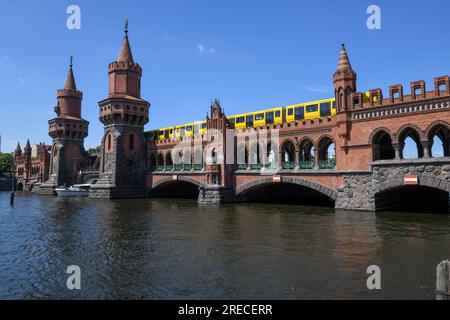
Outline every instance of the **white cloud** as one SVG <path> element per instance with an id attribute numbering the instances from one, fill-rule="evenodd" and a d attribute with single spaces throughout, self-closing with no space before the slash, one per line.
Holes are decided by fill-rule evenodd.
<path id="1" fill-rule="evenodd" d="M 23 77 L 19 77 L 18 80 L 21 84 L 22 84 L 28 83 L 32 80 L 24 78 Z"/>
<path id="2" fill-rule="evenodd" d="M 197 48 L 202 54 L 205 50 L 205 49 L 204 45 L 200 44 L 198 46 L 197 44 Z"/>
<path id="3" fill-rule="evenodd" d="M 198 43 L 197 48 L 200 53 L 208 53 L 213 54 L 217 51 L 213 48 L 208 48 L 203 45 L 203 44 L 199 44 Z"/>

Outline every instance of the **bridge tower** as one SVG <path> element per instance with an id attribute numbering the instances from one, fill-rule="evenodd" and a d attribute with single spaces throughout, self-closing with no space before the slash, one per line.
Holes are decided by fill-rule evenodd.
<path id="1" fill-rule="evenodd" d="M 84 140 L 88 135 L 88 130 L 89 122 L 82 118 L 81 112 L 83 93 L 77 88 L 73 71 L 73 60 L 71 56 L 70 64 L 64 88 L 57 90 L 57 105 L 54 109 L 56 117 L 49 121 L 49 136 L 53 139 L 50 160 L 50 179 L 40 186 L 38 192 L 42 194 L 53 194 L 56 187 L 64 185 L 72 185 L 80 182 L 80 171 L 86 160 L 86 152 L 84 146 Z"/>
<path id="2" fill-rule="evenodd" d="M 337 137 L 338 139 L 336 147 L 336 159 L 343 159 L 340 154 L 342 149 L 344 154 L 347 152 L 346 146 L 348 145 L 350 139 L 351 125 L 351 117 L 352 95 L 356 92 L 357 88 L 356 82 L 357 82 L 357 73 L 352 69 L 350 61 L 344 44 L 342 44 L 337 70 L 334 74 L 333 78 L 337 110 Z M 337 164 L 338 168 L 340 165 L 338 162 Z"/>
<path id="3" fill-rule="evenodd" d="M 227 161 L 227 119 L 219 101 L 216 98 L 210 109 L 211 117 L 207 116 L 207 144 L 205 150 L 206 167 L 205 170 L 207 185 L 200 187 L 199 198 L 199 203 L 219 203 L 232 202 L 234 199 L 234 191 L 232 187 L 231 178 L 232 167 L 234 162 Z M 234 148 L 234 139 L 231 144 Z"/>
<path id="4" fill-rule="evenodd" d="M 141 98 L 141 86 L 142 68 L 134 61 L 128 37 L 128 21 L 125 25 L 125 33 L 120 52 L 116 61 L 109 64 L 109 97 L 99 102 L 100 120 L 104 126 L 104 135 L 102 141 L 101 161 L 99 170 L 100 178 L 96 185 L 91 189 L 90 198 L 133 198 L 146 195 L 146 187 L 145 174 L 146 168 L 146 144 L 144 134 L 144 126 L 148 123 L 150 103 Z"/>

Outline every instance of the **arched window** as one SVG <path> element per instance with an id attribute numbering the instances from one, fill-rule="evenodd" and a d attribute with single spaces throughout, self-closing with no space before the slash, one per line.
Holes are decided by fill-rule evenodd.
<path id="1" fill-rule="evenodd" d="M 289 140 L 285 142 L 282 147 L 282 155 L 283 157 L 282 162 L 287 164 L 291 163 L 295 163 L 295 146 L 293 142 Z"/>
<path id="2" fill-rule="evenodd" d="M 166 155 L 166 166 L 173 166 L 173 162 L 171 153 L 169 151 Z"/>
<path id="3" fill-rule="evenodd" d="M 112 148 L 111 135 L 112 134 L 108 134 L 107 139 L 107 149 L 109 152 Z"/>
<path id="4" fill-rule="evenodd" d="M 315 154 L 314 143 L 309 139 L 304 139 L 300 144 L 300 168 L 303 169 L 312 169 L 314 168 L 315 158 Z"/>
<path id="5" fill-rule="evenodd" d="M 391 136 L 388 132 L 384 130 L 379 130 L 374 136 L 372 140 L 373 156 L 373 161 L 382 160 L 386 160 L 395 159 L 395 150 L 393 146 Z"/>
<path id="6" fill-rule="evenodd" d="M 408 127 L 400 133 L 398 138 L 400 146 L 400 153 L 402 159 L 406 159 L 423 158 L 424 154 L 424 150 L 420 140 L 420 136 L 418 132 L 413 128 Z"/>
<path id="7" fill-rule="evenodd" d="M 450 131 L 448 127 L 442 124 L 436 124 L 429 132 L 429 136 L 428 138 L 431 144 L 431 157 L 437 158 L 442 157 L 450 157 Z"/>
<path id="8" fill-rule="evenodd" d="M 277 158 L 276 145 L 275 145 L 270 142 L 267 145 L 266 154 L 266 158 L 264 162 L 265 166 L 268 167 L 273 168 L 277 166 Z"/>
<path id="9" fill-rule="evenodd" d="M 330 137 L 326 137 L 321 139 L 318 145 L 319 164 L 319 168 L 324 169 L 331 169 L 335 168 L 336 164 L 336 160 L 335 145 L 333 141 Z"/>
<path id="10" fill-rule="evenodd" d="M 157 161 L 157 165 L 160 166 L 164 166 L 164 157 L 162 153 L 159 153 Z"/>
<path id="11" fill-rule="evenodd" d="M 217 150 L 214 148 L 211 154 L 211 160 L 212 164 L 217 164 Z"/>
<path id="12" fill-rule="evenodd" d="M 135 150 L 135 139 L 134 134 L 130 134 L 129 137 L 129 150 Z"/>

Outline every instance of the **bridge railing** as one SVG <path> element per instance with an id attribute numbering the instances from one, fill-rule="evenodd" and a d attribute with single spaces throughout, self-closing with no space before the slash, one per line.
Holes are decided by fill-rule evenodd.
<path id="1" fill-rule="evenodd" d="M 327 160 L 323 160 L 319 161 L 319 168 L 322 169 L 334 169 L 336 166 L 336 160 L 334 159 L 329 159 Z"/>
<path id="2" fill-rule="evenodd" d="M 287 170 L 291 170 L 295 169 L 296 165 L 296 163 L 294 162 L 283 162 L 282 165 L 282 169 Z"/>
<path id="3" fill-rule="evenodd" d="M 300 161 L 300 169 L 306 170 L 311 169 L 315 168 L 314 167 L 314 161 Z"/>

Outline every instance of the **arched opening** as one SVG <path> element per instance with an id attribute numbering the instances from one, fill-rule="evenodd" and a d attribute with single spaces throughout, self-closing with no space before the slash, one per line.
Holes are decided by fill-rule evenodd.
<path id="1" fill-rule="evenodd" d="M 390 160 L 395 159 L 395 150 L 393 146 L 391 135 L 387 131 L 381 130 L 376 133 L 372 140 L 373 154 L 373 161 L 382 160 Z"/>
<path id="2" fill-rule="evenodd" d="M 295 145 L 292 141 L 288 140 L 282 146 L 282 165 L 283 169 L 294 169 L 296 165 L 295 160 L 296 162 L 295 155 Z"/>
<path id="3" fill-rule="evenodd" d="M 172 156 L 170 152 L 169 151 L 166 155 L 166 169 L 170 170 L 171 169 L 173 168 L 173 163 Z"/>
<path id="4" fill-rule="evenodd" d="M 315 159 L 315 155 L 314 142 L 309 139 L 304 139 L 300 144 L 300 168 L 303 169 L 313 169 L 314 167 Z"/>
<path id="5" fill-rule="evenodd" d="M 23 183 L 21 182 L 20 181 L 17 185 L 17 186 L 16 190 L 19 191 L 23 191 L 24 187 Z"/>
<path id="6" fill-rule="evenodd" d="M 111 134 L 108 134 L 107 139 L 107 151 L 110 151 L 112 149 L 111 138 Z"/>
<path id="7" fill-rule="evenodd" d="M 258 143 L 254 143 L 250 148 L 249 156 L 250 166 L 252 170 L 260 169 L 262 168 L 262 164 L 260 154 L 260 144 Z"/>
<path id="8" fill-rule="evenodd" d="M 157 162 L 157 166 L 164 166 L 164 157 L 162 153 L 159 153 L 158 155 Z"/>
<path id="9" fill-rule="evenodd" d="M 394 211 L 434 213 L 449 214 L 449 193 L 439 189 L 423 186 L 401 186 L 386 190 L 375 195 L 375 206 L 377 211 Z"/>
<path id="10" fill-rule="evenodd" d="M 277 166 L 277 149 L 276 145 L 271 142 L 270 141 L 267 145 L 264 164 L 266 168 L 276 168 Z"/>
<path id="11" fill-rule="evenodd" d="M 214 165 L 218 163 L 217 160 L 217 150 L 214 148 L 211 153 L 211 163 Z"/>
<path id="12" fill-rule="evenodd" d="M 170 198 L 191 199 L 198 199 L 199 193 L 199 188 L 196 184 L 184 181 L 170 181 L 160 185 L 155 188 L 150 192 L 150 196 L 156 198 Z"/>
<path id="13" fill-rule="evenodd" d="M 319 164 L 319 168 L 322 169 L 334 169 L 336 165 L 336 154 L 334 141 L 330 138 L 326 137 L 321 139 L 318 145 Z"/>
<path id="14" fill-rule="evenodd" d="M 444 157 L 450 157 L 450 132 L 449 128 L 444 125 L 439 124 L 432 128 L 429 133 L 429 140 L 431 144 L 431 156 L 435 158 Z"/>
<path id="15" fill-rule="evenodd" d="M 420 136 L 416 130 L 412 128 L 406 128 L 399 136 L 400 153 L 402 159 L 408 159 L 423 158 L 424 154 L 424 150 L 420 140 Z"/>
<path id="16" fill-rule="evenodd" d="M 335 201 L 328 196 L 313 189 L 300 185 L 292 183 L 266 183 L 254 187 L 246 191 L 241 193 L 238 197 L 240 201 L 245 202 L 267 203 L 282 204 L 291 204 L 322 207 L 335 207 Z"/>
<path id="17" fill-rule="evenodd" d="M 134 134 L 130 134 L 129 137 L 129 150 L 134 150 L 135 148 L 135 139 Z"/>

